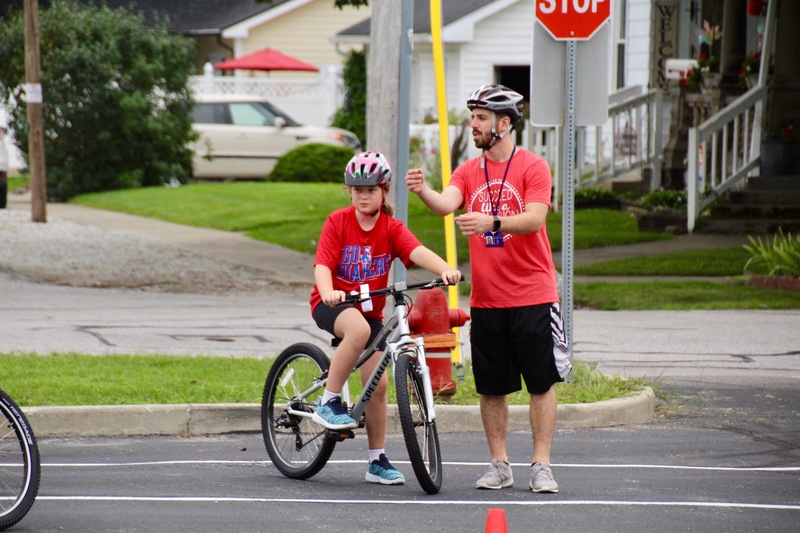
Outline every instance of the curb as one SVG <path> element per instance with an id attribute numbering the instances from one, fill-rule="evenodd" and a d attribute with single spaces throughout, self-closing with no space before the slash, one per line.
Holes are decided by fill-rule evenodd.
<path id="1" fill-rule="evenodd" d="M 244 432 L 261 432 L 260 404 L 177 404 L 171 405 L 77 406 L 25 407 L 25 414 L 38 438 L 106 437 L 161 435 L 190 436 Z M 582 428 L 614 426 L 643 423 L 654 416 L 656 402 L 653 390 L 647 386 L 637 396 L 618 398 L 587 404 L 566 404 L 558 406 L 557 428 Z M 483 431 L 479 408 L 474 406 L 436 405 L 437 427 L 442 432 L 458 432 Z M 508 430 L 530 429 L 527 406 L 510 406 Z M 402 432 L 396 406 L 390 405 L 388 431 L 394 433 Z"/>

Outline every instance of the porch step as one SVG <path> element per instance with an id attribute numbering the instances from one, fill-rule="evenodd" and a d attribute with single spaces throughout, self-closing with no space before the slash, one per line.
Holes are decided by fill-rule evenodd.
<path id="1" fill-rule="evenodd" d="M 784 233 L 789 233 L 796 234 L 800 233 L 800 219 L 789 219 L 781 218 L 777 219 L 767 218 L 718 218 L 704 217 L 696 221 L 694 232 L 697 233 L 718 234 L 739 235 L 764 235 L 777 233 L 778 229 L 782 229 Z"/>
<path id="2" fill-rule="evenodd" d="M 705 233 L 761 234 L 774 233 L 780 228 L 785 232 L 797 233 L 800 229 L 800 176 L 771 176 L 748 179 L 746 191 L 731 191 L 726 200 L 713 206 L 709 215 L 697 221 L 695 231 Z"/>
<path id="3" fill-rule="evenodd" d="M 758 191 L 800 191 L 800 176 L 792 175 L 785 175 L 783 176 L 757 177 L 748 179 L 747 184 L 747 190 Z"/>

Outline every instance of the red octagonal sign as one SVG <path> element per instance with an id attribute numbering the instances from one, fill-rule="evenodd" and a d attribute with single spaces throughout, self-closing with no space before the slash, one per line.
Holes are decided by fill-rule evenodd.
<path id="1" fill-rule="evenodd" d="M 535 16 L 555 40 L 586 40 L 592 37 L 602 24 L 610 18 L 610 6 L 611 0 L 535 0 Z"/>

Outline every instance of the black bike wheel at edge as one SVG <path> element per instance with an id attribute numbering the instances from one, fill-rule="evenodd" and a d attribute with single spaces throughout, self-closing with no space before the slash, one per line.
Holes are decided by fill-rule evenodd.
<path id="1" fill-rule="evenodd" d="M 307 479 L 315 475 L 323 468 L 330 457 L 337 441 L 328 435 L 327 429 L 308 418 L 287 414 L 285 408 L 294 397 L 307 390 L 326 375 L 329 365 L 328 357 L 316 345 L 305 343 L 298 343 L 290 346 L 281 353 L 273 364 L 267 377 L 263 394 L 261 414 L 262 433 L 267 451 L 275 467 L 286 476 L 295 479 Z M 294 410 L 312 413 L 325 389 L 321 388 L 308 398 L 293 404 Z"/>
<path id="2" fill-rule="evenodd" d="M 19 407 L 4 391 L 0 390 L 0 530 L 6 529 L 17 523 L 30 511 L 38 492 L 41 472 L 40 459 L 35 437 L 27 420 Z"/>
<path id="3" fill-rule="evenodd" d="M 416 359 L 412 354 L 405 352 L 399 355 L 395 367 L 395 385 L 399 416 L 410 461 L 417 479 L 424 490 L 429 494 L 439 493 L 442 483 L 442 466 L 440 448 L 435 421 L 427 422 L 427 407 L 424 400 L 423 381 Z"/>

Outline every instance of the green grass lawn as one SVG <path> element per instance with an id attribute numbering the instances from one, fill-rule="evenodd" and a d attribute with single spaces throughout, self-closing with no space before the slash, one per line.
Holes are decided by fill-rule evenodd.
<path id="1" fill-rule="evenodd" d="M 600 262 L 574 267 L 574 274 L 586 276 L 739 276 L 743 274 L 745 264 L 751 256 L 742 246 L 708 250 L 681 252 Z"/>
<path id="2" fill-rule="evenodd" d="M 145 216 L 187 225 L 242 232 L 253 238 L 307 253 L 315 253 L 317 240 L 326 216 L 334 210 L 349 205 L 349 198 L 343 186 L 338 184 L 314 183 L 307 184 L 289 183 L 235 182 L 231 183 L 195 183 L 174 188 L 152 187 L 82 195 L 72 199 L 71 203 Z M 641 242 L 672 238 L 667 234 L 637 232 L 635 217 L 617 210 L 578 210 L 575 219 L 575 247 L 581 248 Z M 408 225 L 422 242 L 441 256 L 445 257 L 444 223 L 442 218 L 430 212 L 415 195 L 410 194 L 408 206 Z M 553 212 L 548 215 L 547 230 L 554 251 L 561 249 L 562 213 Z M 456 241 L 459 263 L 468 261 L 467 239 L 457 232 Z"/>
<path id="3" fill-rule="evenodd" d="M 180 403 L 260 403 L 265 380 L 274 359 L 253 359 L 249 358 L 128 355 L 95 356 L 75 354 L 31 354 L 9 355 L 0 355 L 0 384 L 22 406 L 73 405 L 173 404 Z M 623 396 L 642 389 L 643 381 L 602 375 L 587 364 L 576 363 L 573 383 L 557 385 L 559 403 L 586 403 Z M 471 372 L 467 372 L 463 383 L 457 384 L 453 404 L 478 405 Z M 516 404 L 527 404 L 528 395 L 521 392 L 511 396 L 509 402 Z M 361 391 L 357 376 L 350 380 L 351 395 Z M 395 404 L 394 393 L 390 386 L 390 402 Z"/>
<path id="4" fill-rule="evenodd" d="M 602 310 L 702 310 L 747 309 L 757 310 L 776 309 L 800 309 L 800 291 L 778 291 L 745 286 L 742 281 L 729 283 L 716 283 L 708 281 L 663 281 L 618 283 L 593 281 L 574 283 L 574 308 Z"/>
<path id="5" fill-rule="evenodd" d="M 227 182 L 223 183 L 194 183 L 175 188 L 156 187 L 91 194 L 76 197 L 71 201 L 82 205 L 146 216 L 183 224 L 245 233 L 253 238 L 312 254 L 325 217 L 333 210 L 348 205 L 349 200 L 345 188 L 338 184 L 310 183 Z M 609 283 L 575 283 L 575 306 L 596 309 L 735 309 L 798 308 L 800 304 L 794 295 L 747 287 L 739 283 L 717 284 L 695 282 Z M 749 254 L 741 247 L 676 253 L 604 262 L 574 268 L 576 276 L 741 276 Z M 575 211 L 575 249 L 634 243 L 673 238 L 670 234 L 638 232 L 636 218 L 627 212 L 605 209 L 583 209 Z M 425 245 L 445 257 L 444 220 L 429 211 L 414 194 L 410 194 L 408 208 L 409 226 Z M 558 211 L 548 214 L 547 230 L 554 252 L 561 248 L 562 216 Z M 456 232 L 457 257 L 460 264 L 468 261 L 467 239 Z M 462 285 L 462 290 L 469 290 L 467 283 Z"/>

